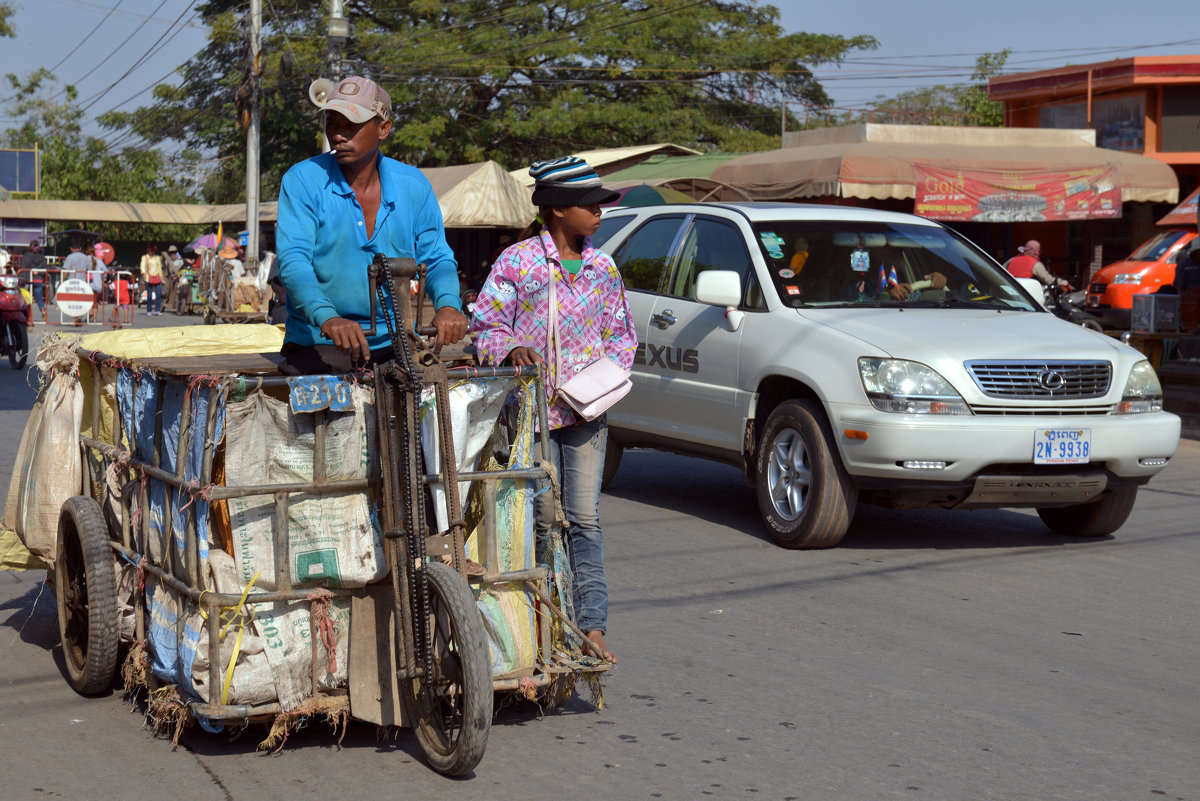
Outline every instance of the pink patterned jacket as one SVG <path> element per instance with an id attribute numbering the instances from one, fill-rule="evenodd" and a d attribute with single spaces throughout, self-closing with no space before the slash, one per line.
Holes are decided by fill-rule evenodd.
<path id="1" fill-rule="evenodd" d="M 485 364 L 500 365 L 512 349 L 525 345 L 544 356 L 550 429 L 572 425 L 580 420 L 566 403 L 556 398 L 554 387 L 560 383 L 554 360 L 548 356 L 548 333 L 550 268 L 555 274 L 560 336 L 558 365 L 564 373 L 563 380 L 600 357 L 608 357 L 625 370 L 632 367 L 637 339 L 620 275 L 610 256 L 592 247 L 589 239 L 584 241 L 582 269 L 573 277 L 562 268 L 552 237 L 544 231 L 539 235 L 516 243 L 505 250 L 496 261 L 476 301 L 470 329 L 478 355 Z"/>

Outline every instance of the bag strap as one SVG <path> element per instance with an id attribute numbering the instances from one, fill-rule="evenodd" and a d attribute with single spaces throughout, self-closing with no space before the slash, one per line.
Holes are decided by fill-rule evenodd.
<path id="1" fill-rule="evenodd" d="M 560 338 L 558 316 L 558 308 L 556 290 L 556 270 L 550 261 L 543 245 L 543 256 L 549 275 L 548 343 L 548 348 L 553 355 L 553 364 L 554 382 L 558 381 L 560 375 L 559 366 L 559 342 Z M 550 384 L 550 377 L 547 375 L 547 383 Z M 556 384 L 551 384 L 553 389 L 557 389 Z M 541 243 L 539 233 L 539 245 Z"/>

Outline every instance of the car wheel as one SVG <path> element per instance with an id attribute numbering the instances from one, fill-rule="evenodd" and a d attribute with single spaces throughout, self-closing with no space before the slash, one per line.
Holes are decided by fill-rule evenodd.
<path id="1" fill-rule="evenodd" d="M 1084 537 L 1101 537 L 1110 534 L 1120 528 L 1127 520 L 1136 501 L 1137 486 L 1118 486 L 1111 489 L 1098 500 L 1079 505 L 1042 508 L 1037 509 L 1037 513 L 1046 526 L 1058 535 Z"/>
<path id="2" fill-rule="evenodd" d="M 783 547 L 810 549 L 832 547 L 840 541 L 850 525 L 857 500 L 857 488 L 851 483 L 832 447 L 829 429 L 819 402 L 810 400 L 790 400 L 779 405 L 768 418 L 758 447 L 756 477 L 757 495 L 762 518 L 775 542 Z"/>
<path id="3" fill-rule="evenodd" d="M 601 488 L 606 489 L 614 478 L 619 467 L 622 458 L 624 447 L 613 439 L 610 432 L 607 437 L 602 474 L 602 479 Z"/>

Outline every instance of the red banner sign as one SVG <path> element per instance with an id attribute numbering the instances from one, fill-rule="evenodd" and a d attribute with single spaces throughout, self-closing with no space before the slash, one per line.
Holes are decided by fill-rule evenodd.
<path id="1" fill-rule="evenodd" d="M 915 214 L 937 220 L 991 222 L 1030 222 L 1114 218 L 1121 217 L 1121 189 L 1112 166 L 1057 170 L 1042 169 L 999 171 L 955 169 L 913 163 L 916 186 Z"/>

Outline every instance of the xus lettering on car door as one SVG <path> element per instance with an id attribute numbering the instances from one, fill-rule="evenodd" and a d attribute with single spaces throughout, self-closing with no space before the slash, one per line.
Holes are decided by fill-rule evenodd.
<path id="1" fill-rule="evenodd" d="M 666 346 L 659 346 L 649 343 L 639 343 L 635 353 L 635 364 L 651 367 L 658 366 L 666 370 L 688 373 L 697 373 L 699 369 L 698 350 Z"/>

